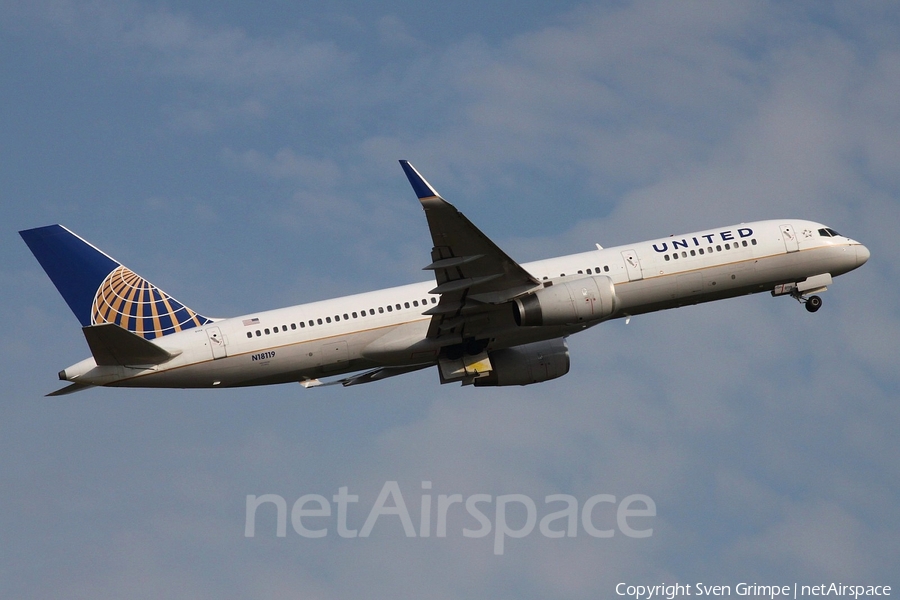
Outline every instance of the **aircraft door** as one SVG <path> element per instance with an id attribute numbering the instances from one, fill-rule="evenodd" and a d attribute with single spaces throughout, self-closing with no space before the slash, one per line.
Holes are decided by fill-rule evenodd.
<path id="1" fill-rule="evenodd" d="M 629 281 L 635 281 L 640 280 L 643 278 L 641 265 L 639 259 L 635 250 L 627 250 L 622 252 L 626 270 L 628 275 Z"/>
<path id="2" fill-rule="evenodd" d="M 785 224 L 780 226 L 783 240 L 787 252 L 794 252 L 799 250 L 798 240 L 793 228 L 790 224 Z"/>
<path id="3" fill-rule="evenodd" d="M 206 329 L 206 331 L 209 341 L 210 348 L 214 359 L 222 358 L 227 356 L 226 344 L 223 335 L 218 327 L 213 326 Z"/>

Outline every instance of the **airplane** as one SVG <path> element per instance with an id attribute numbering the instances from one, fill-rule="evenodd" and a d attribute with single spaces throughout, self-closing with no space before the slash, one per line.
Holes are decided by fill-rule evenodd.
<path id="1" fill-rule="evenodd" d="M 871 255 L 865 246 L 816 221 L 793 219 L 757 221 L 618 246 L 520 264 L 512 259 L 451 204 L 444 200 L 407 160 L 399 161 L 424 210 L 433 242 L 429 264 L 434 280 L 228 318 L 209 318 L 191 309 L 61 225 L 52 225 L 18 232 L 79 320 L 92 356 L 58 372 L 68 385 L 47 395 L 62 395 L 97 386 L 165 388 L 222 388 L 299 382 L 305 387 L 363 384 L 435 366 L 441 383 L 483 386 L 527 385 L 559 378 L 570 370 L 567 337 L 605 321 L 759 292 L 792 297 L 814 313 L 823 305 L 819 294 L 832 284 L 833 278 L 862 266 Z"/>

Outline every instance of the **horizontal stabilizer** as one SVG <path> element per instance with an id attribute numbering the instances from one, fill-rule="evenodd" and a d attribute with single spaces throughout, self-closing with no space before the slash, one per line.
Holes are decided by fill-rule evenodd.
<path id="1" fill-rule="evenodd" d="M 47 397 L 59 396 L 66 395 L 87 389 L 95 386 L 89 384 L 77 383 L 77 382 L 69 385 L 53 392 L 46 394 Z"/>
<path id="2" fill-rule="evenodd" d="M 180 353 L 167 351 L 148 340 L 113 323 L 105 323 L 82 328 L 93 356 L 97 364 L 103 366 L 120 366 L 157 365 L 172 359 Z"/>

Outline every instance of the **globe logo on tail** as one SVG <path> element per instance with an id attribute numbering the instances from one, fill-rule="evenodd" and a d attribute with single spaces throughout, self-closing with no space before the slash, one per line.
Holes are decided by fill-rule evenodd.
<path id="1" fill-rule="evenodd" d="M 191 310 L 151 283 L 124 266 L 117 266 L 103 281 L 96 292 L 91 311 L 91 324 L 112 323 L 148 339 L 152 339 L 206 324 L 212 321 Z"/>

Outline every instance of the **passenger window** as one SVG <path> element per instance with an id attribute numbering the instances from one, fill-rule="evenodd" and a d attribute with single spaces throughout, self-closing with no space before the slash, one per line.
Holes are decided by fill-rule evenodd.
<path id="1" fill-rule="evenodd" d="M 742 246 L 745 247 L 749 246 L 748 245 L 747 241 L 745 240 L 742 241 Z"/>
<path id="2" fill-rule="evenodd" d="M 416 307 L 420 306 L 419 305 L 418 300 L 414 300 L 413 302 L 413 306 Z"/>
<path id="3" fill-rule="evenodd" d="M 604 266 L 604 270 L 605 272 L 609 272 L 609 268 L 608 266 Z"/>
<path id="4" fill-rule="evenodd" d="M 406 309 L 410 308 L 410 304 L 409 302 L 405 302 L 404 305 Z"/>
<path id="5" fill-rule="evenodd" d="M 579 274 L 583 274 L 582 270 L 578 270 L 577 273 Z"/>
<path id="6" fill-rule="evenodd" d="M 384 312 L 384 308 L 382 307 L 378 307 L 378 312 L 381 314 L 385 313 Z"/>
<path id="7" fill-rule="evenodd" d="M 728 243 L 726 243 L 724 247 L 725 247 L 725 250 L 729 250 L 730 248 L 730 244 Z"/>
<path id="8" fill-rule="evenodd" d="M 427 299 L 423 299 L 421 302 L 423 306 L 427 305 Z"/>
<path id="9" fill-rule="evenodd" d="M 253 335 L 252 332 L 248 331 L 247 333 L 247 337 L 250 338 L 252 338 Z"/>
<path id="10" fill-rule="evenodd" d="M 287 331 L 287 326 L 285 325 L 282 326 L 282 331 L 285 332 Z"/>
<path id="11" fill-rule="evenodd" d="M 304 321 L 303 323 L 301 320 L 300 325 L 300 329 L 305 328 L 306 325 Z"/>
<path id="12" fill-rule="evenodd" d="M 433 304 L 437 304 L 437 299 L 436 297 L 432 297 L 431 299 L 431 303 Z"/>
<path id="13" fill-rule="evenodd" d="M 264 333 L 267 335 L 271 334 L 270 333 L 270 331 L 267 327 L 265 330 L 264 328 Z"/>
<path id="14" fill-rule="evenodd" d="M 392 312 L 393 311 L 393 307 L 390 305 L 389 305 L 386 307 L 388 312 Z"/>
<path id="15" fill-rule="evenodd" d="M 358 318 L 358 313 L 354 311 L 353 313 L 352 311 L 352 317 L 355 318 L 353 319 Z"/>
<path id="16" fill-rule="evenodd" d="M 401 310 L 401 306 L 398 302 L 395 306 L 396 310 Z"/>
<path id="17" fill-rule="evenodd" d="M 261 336 L 261 332 L 260 330 L 256 330 L 255 333 L 257 337 Z"/>
<path id="18" fill-rule="evenodd" d="M 664 255 L 664 260 L 666 261 L 670 261 L 670 256 L 668 255 Z"/>
<path id="19" fill-rule="evenodd" d="M 317 321 L 318 324 L 321 325 L 323 324 L 323 320 L 320 318 L 318 318 Z"/>
<path id="20" fill-rule="evenodd" d="M 349 318 L 348 314 L 344 313 L 343 316 L 344 320 L 349 320 Z"/>
<path id="21" fill-rule="evenodd" d="M 334 319 L 337 323 L 338 322 L 341 320 L 340 315 L 335 315 Z"/>
<path id="22" fill-rule="evenodd" d="M 686 251 L 682 251 L 681 254 L 682 258 L 686 258 L 687 257 L 687 253 Z"/>
<path id="23" fill-rule="evenodd" d="M 678 253 L 673 253 L 672 258 L 676 260 L 680 257 L 679 256 Z"/>
<path id="24" fill-rule="evenodd" d="M 276 325 L 273 329 L 273 333 L 278 333 L 279 331 L 278 325 L 277 327 Z"/>
<path id="25" fill-rule="evenodd" d="M 326 322 L 326 323 L 330 323 L 332 322 L 332 318 L 330 316 L 325 318 Z"/>
<path id="26" fill-rule="evenodd" d="M 592 274 L 592 269 L 590 268 L 589 267 L 586 271 L 587 274 Z"/>
<path id="27" fill-rule="evenodd" d="M 695 250 L 691 250 L 690 252 L 691 256 L 696 256 L 696 254 Z"/>
<path id="28" fill-rule="evenodd" d="M 757 245 L 757 241 L 755 239 L 751 239 L 751 245 Z"/>
<path id="29" fill-rule="evenodd" d="M 297 328 L 297 325 L 294 323 L 291 324 L 291 329 L 294 330 L 298 329 Z"/>
<path id="30" fill-rule="evenodd" d="M 700 255 L 703 255 L 704 253 L 704 249 L 700 248 L 698 251 Z"/>
<path id="31" fill-rule="evenodd" d="M 722 251 L 722 249 L 721 245 L 717 245 L 716 247 L 716 251 Z"/>

